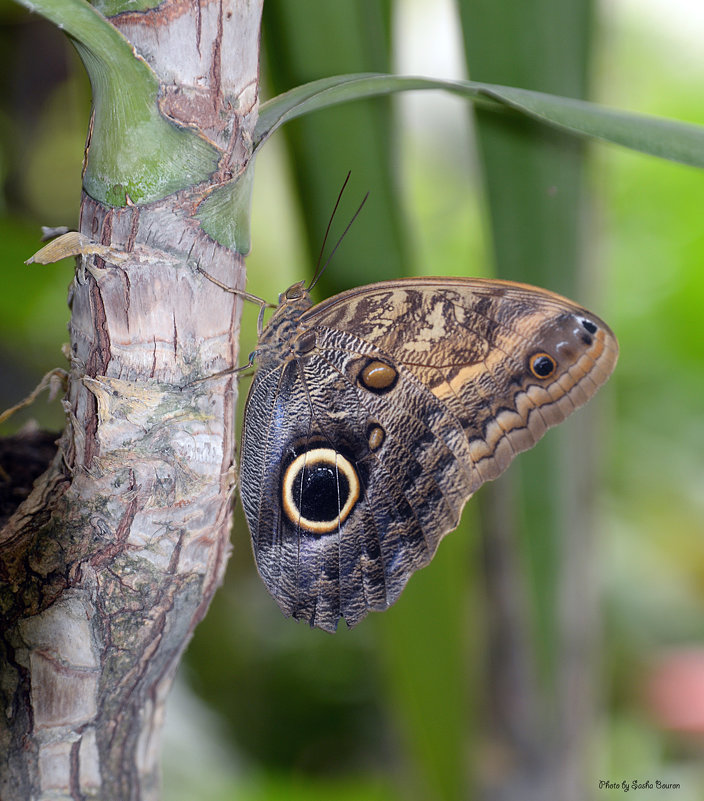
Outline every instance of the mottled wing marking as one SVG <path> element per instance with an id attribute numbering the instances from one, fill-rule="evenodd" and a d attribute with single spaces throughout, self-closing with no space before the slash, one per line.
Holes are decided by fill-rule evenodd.
<path id="1" fill-rule="evenodd" d="M 332 330 L 346 330 L 378 348 L 380 353 L 392 353 L 398 363 L 408 367 L 462 423 L 470 443 L 471 457 L 483 481 L 494 477 L 504 470 L 515 454 L 532 446 L 548 428 L 562 421 L 570 412 L 587 401 L 610 374 L 616 361 L 617 349 L 615 339 L 606 325 L 581 307 L 547 291 L 504 282 L 461 281 L 453 288 L 449 279 L 429 279 L 413 284 L 401 281 L 342 294 L 311 309 L 304 317 L 305 324 Z M 584 315 L 599 322 L 592 348 L 586 352 L 564 373 L 558 371 L 554 381 L 540 387 L 534 383 L 511 390 L 515 376 L 523 376 L 526 368 L 511 355 L 524 352 L 533 341 L 536 349 L 558 314 L 573 324 L 574 315 Z M 427 351 L 423 343 L 442 330 L 447 336 L 434 342 L 434 350 Z M 398 308 L 397 324 L 393 324 L 394 308 Z"/>
<path id="2" fill-rule="evenodd" d="M 478 486 L 502 473 L 516 454 L 532 446 L 544 433 L 591 397 L 612 371 L 617 355 L 617 343 L 606 325 L 584 309 L 549 292 L 515 284 L 468 279 L 423 279 L 383 283 L 346 292 L 307 310 L 307 298 L 279 307 L 260 340 L 259 367 L 247 403 L 243 441 L 242 500 L 252 533 L 259 571 L 284 613 L 332 631 L 341 616 L 352 626 L 373 609 L 385 609 L 397 599 L 411 574 L 430 561 L 442 537 L 456 526 L 463 506 Z M 314 536 L 282 513 L 278 499 L 282 473 L 297 453 L 324 447 L 339 453 L 355 467 L 361 488 L 360 500 L 344 522 L 328 535 Z M 559 367 L 545 381 L 531 375 L 526 362 L 535 351 L 554 351 Z M 578 327 L 581 315 L 596 324 L 596 332 Z M 307 336 L 305 349 L 292 346 L 298 336 Z"/>

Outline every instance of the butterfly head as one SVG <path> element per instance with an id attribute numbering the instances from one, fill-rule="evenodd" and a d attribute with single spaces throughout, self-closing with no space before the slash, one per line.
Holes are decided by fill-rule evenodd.
<path id="1" fill-rule="evenodd" d="M 279 295 L 279 305 L 263 329 L 259 337 L 256 353 L 256 359 L 260 367 L 278 363 L 289 356 L 291 344 L 302 332 L 300 325 L 300 318 L 312 305 L 309 291 L 303 280 L 292 285 L 284 292 Z"/>
<path id="2" fill-rule="evenodd" d="M 312 306 L 310 292 L 304 280 L 295 283 L 279 295 L 279 301 L 278 306 L 267 326 L 269 328 L 288 329 L 293 322 L 294 326 L 302 314 Z"/>
<path id="3" fill-rule="evenodd" d="M 287 290 L 279 295 L 279 303 L 284 304 L 290 301 L 297 301 L 309 295 L 308 291 L 306 288 L 305 281 L 299 281 L 290 286 Z"/>

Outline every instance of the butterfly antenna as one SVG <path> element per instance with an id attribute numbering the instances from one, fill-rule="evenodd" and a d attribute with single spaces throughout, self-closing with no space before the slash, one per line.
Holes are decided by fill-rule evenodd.
<path id="1" fill-rule="evenodd" d="M 333 221 L 344 192 L 351 175 L 352 175 L 352 170 L 348 170 L 347 176 L 343 182 L 339 193 L 335 202 L 335 207 L 332 212 L 328 221 L 328 226 L 325 230 L 325 235 L 323 238 L 323 243 L 320 247 L 320 252 L 315 267 L 315 273 L 313 273 L 313 281 L 308 288 L 309 290 L 313 288 L 319 277 L 318 272 L 320 269 L 320 263 L 323 258 L 323 253 L 325 253 L 325 244 L 328 240 L 328 236 Z"/>
<path id="2" fill-rule="evenodd" d="M 308 288 L 308 291 L 312 290 L 327 267 L 338 248 L 362 209 L 369 196 L 369 192 L 367 192 L 361 202 L 359 206 L 335 245 L 322 267 L 316 268 L 316 272 L 312 281 Z"/>
<path id="3" fill-rule="evenodd" d="M 318 258 L 314 275 L 313 282 L 317 281 L 320 265 L 331 226 L 343 194 L 347 184 L 351 175 L 351 169 L 347 174 L 339 193 L 333 210 L 328 223 Z M 312 288 L 313 284 L 308 288 Z"/>

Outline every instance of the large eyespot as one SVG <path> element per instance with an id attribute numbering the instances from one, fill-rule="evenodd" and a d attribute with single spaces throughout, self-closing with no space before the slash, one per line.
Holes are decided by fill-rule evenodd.
<path id="1" fill-rule="evenodd" d="M 282 484 L 282 502 L 284 511 L 290 522 L 300 528 L 315 534 L 325 534 L 334 531 L 345 522 L 357 502 L 360 492 L 360 482 L 355 468 L 342 454 L 330 448 L 318 448 L 308 450 L 296 457 L 284 472 Z"/>
<path id="2" fill-rule="evenodd" d="M 382 394 L 391 390 L 395 385 L 398 379 L 398 373 L 395 368 L 379 360 L 373 359 L 368 361 L 359 374 L 359 381 L 364 388 L 377 394 Z"/>
<path id="3" fill-rule="evenodd" d="M 529 360 L 529 365 L 531 373 L 537 378 L 541 379 L 545 379 L 551 376 L 554 372 L 556 368 L 556 363 L 553 357 L 543 352 L 539 352 L 531 356 Z"/>

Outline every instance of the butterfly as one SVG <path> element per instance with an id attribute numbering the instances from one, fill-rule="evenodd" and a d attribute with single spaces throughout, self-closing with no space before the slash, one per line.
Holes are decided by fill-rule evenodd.
<path id="1" fill-rule="evenodd" d="M 240 459 L 240 494 L 260 576 L 284 614 L 331 632 L 342 618 L 352 628 L 371 610 L 384 610 L 396 601 L 413 572 L 429 564 L 442 538 L 458 525 L 463 505 L 483 483 L 500 475 L 518 453 L 533 446 L 543 434 L 592 397 L 613 371 L 618 357 L 618 342 L 606 324 L 592 313 L 555 293 L 523 284 L 474 278 L 414 278 L 381 282 L 349 290 L 314 305 L 303 281 L 284 291 L 267 325 L 262 327 L 254 357 L 257 368 L 246 402 Z"/>

